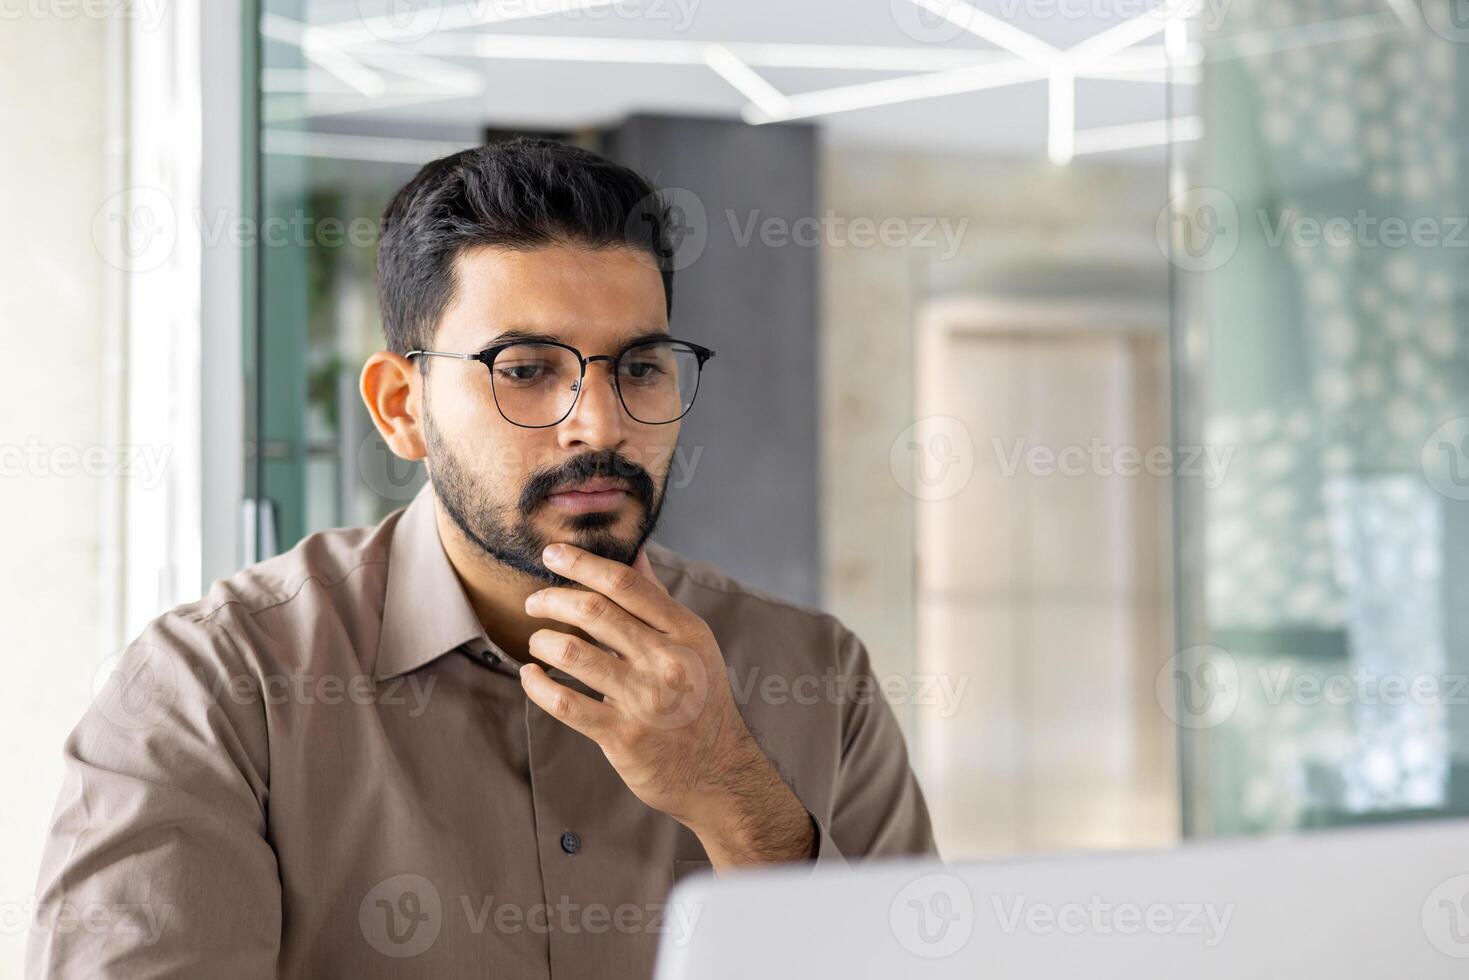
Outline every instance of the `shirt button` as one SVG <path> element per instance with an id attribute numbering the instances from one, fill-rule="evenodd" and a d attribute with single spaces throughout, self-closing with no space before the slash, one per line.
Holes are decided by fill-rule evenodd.
<path id="1" fill-rule="evenodd" d="M 564 852 L 570 855 L 574 855 L 580 850 L 582 843 L 579 835 L 571 831 L 565 831 L 560 838 L 560 845 Z"/>
<path id="2" fill-rule="evenodd" d="M 500 657 L 491 651 L 486 650 L 482 652 L 482 658 L 485 663 L 490 666 L 498 666 L 500 662 Z"/>

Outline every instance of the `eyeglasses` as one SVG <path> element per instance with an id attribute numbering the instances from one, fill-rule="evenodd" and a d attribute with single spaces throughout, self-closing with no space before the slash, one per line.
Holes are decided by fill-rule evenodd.
<path id="1" fill-rule="evenodd" d="M 714 351 L 694 343 L 668 338 L 634 342 L 617 355 L 583 356 L 576 348 L 555 341 L 514 341 L 493 346 L 474 355 L 423 350 L 408 351 L 405 357 L 434 356 L 481 362 L 489 369 L 493 397 L 502 416 L 514 425 L 531 428 L 553 427 L 569 416 L 585 383 L 586 365 L 598 361 L 609 362 L 615 391 L 629 417 L 646 424 L 668 424 L 679 420 L 692 408 L 704 363 L 716 355 Z"/>

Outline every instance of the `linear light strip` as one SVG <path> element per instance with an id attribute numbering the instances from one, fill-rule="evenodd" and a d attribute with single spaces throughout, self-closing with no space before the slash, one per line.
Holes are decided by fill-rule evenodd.
<path id="1" fill-rule="evenodd" d="M 610 63 L 703 64 L 709 43 L 668 39 L 635 39 L 487 33 L 431 35 L 413 46 L 417 52 L 443 57 L 472 57 L 513 60 L 605 61 Z M 906 46 L 867 46 L 733 42 L 721 42 L 736 57 L 751 67 L 898 72 L 925 72 L 1009 61 L 1014 56 L 1000 51 L 925 50 Z"/>
<path id="2" fill-rule="evenodd" d="M 763 112 L 773 117 L 782 116 L 788 109 L 788 98 L 724 46 L 715 44 L 707 46 L 706 53 L 707 65 Z"/>
<path id="3" fill-rule="evenodd" d="M 1031 34 L 971 5 L 964 0 L 908 0 L 913 4 L 951 23 L 1032 63 L 1049 66 L 1060 61 L 1061 51 Z"/>
<path id="4" fill-rule="evenodd" d="M 265 12 L 260 19 L 260 30 L 263 36 L 297 46 L 305 57 L 364 96 L 380 96 L 386 92 L 386 82 L 378 73 L 367 68 L 333 44 L 320 42 L 314 38 L 306 24 L 279 15 Z"/>
<path id="5" fill-rule="evenodd" d="M 751 125 L 824 115 L 920 100 L 935 97 L 973 92 L 1043 79 L 1049 75 L 1046 68 L 1017 59 L 1007 64 L 980 66 L 872 82 L 802 93 L 786 97 L 787 110 L 779 115 L 768 114 L 756 106 L 747 106 L 742 115 Z"/>
<path id="6" fill-rule="evenodd" d="M 490 2 L 486 0 L 467 0 L 452 7 L 446 3 L 420 5 L 416 13 L 408 17 L 383 15 L 364 18 L 354 18 L 330 24 L 313 26 L 309 29 L 325 43 L 333 43 L 344 47 L 397 39 L 412 41 L 432 32 L 445 32 L 561 13 L 577 12 L 609 5 L 619 0 L 521 0 L 510 4 Z"/>
<path id="7" fill-rule="evenodd" d="M 1147 12 L 1108 28 L 1064 51 L 1063 58 L 1073 68 L 1098 62 L 1165 31 L 1168 24 L 1178 18 L 1190 16 L 1202 6 L 1201 0 L 1167 0 Z"/>

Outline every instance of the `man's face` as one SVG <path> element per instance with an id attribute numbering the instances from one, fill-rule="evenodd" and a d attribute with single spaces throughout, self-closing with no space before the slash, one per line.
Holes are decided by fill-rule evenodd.
<path id="1" fill-rule="evenodd" d="M 547 544 L 563 541 L 630 565 L 657 523 L 680 424 L 644 424 L 629 416 L 618 399 L 608 361 L 591 362 L 571 413 L 560 423 L 544 428 L 521 427 L 506 419 L 497 406 L 489 369 L 480 362 L 433 358 L 422 396 L 428 470 L 438 498 L 461 531 L 494 558 L 519 571 L 558 585 L 567 581 L 544 567 L 540 554 Z M 507 331 L 544 336 L 575 347 L 585 357 L 618 354 L 631 339 L 668 331 L 662 279 L 653 263 L 632 249 L 559 244 L 523 251 L 483 247 L 466 252 L 457 260 L 455 298 L 436 329 L 433 350 L 474 354 L 496 344 Z M 622 483 L 622 489 L 591 493 L 566 489 L 601 477 Z"/>

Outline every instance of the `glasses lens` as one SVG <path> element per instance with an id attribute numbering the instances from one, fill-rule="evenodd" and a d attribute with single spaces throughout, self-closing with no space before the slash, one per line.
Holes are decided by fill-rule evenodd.
<path id="1" fill-rule="evenodd" d="M 506 419 L 518 425 L 536 427 L 554 425 L 566 416 L 575 400 L 581 372 L 578 358 L 568 349 L 546 344 L 518 343 L 505 348 L 496 356 L 490 370 L 494 395 L 499 409 Z"/>
<path id="2" fill-rule="evenodd" d="M 692 349 L 678 341 L 653 341 L 627 349 L 621 356 L 618 363 L 617 384 L 624 404 L 630 416 L 643 423 L 661 424 L 681 419 L 693 403 L 699 385 L 700 367 L 698 357 Z"/>

